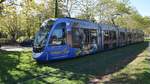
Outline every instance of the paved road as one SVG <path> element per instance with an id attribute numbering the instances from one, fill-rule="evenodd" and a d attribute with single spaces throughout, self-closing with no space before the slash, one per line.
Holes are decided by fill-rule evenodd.
<path id="1" fill-rule="evenodd" d="M 12 51 L 31 51 L 33 49 L 31 47 L 27 47 L 17 46 L 1 46 L 0 50 L 1 48 L 1 50 Z"/>

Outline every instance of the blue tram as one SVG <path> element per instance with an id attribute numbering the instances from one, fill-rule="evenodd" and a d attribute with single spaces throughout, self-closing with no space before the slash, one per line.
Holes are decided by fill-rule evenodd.
<path id="1" fill-rule="evenodd" d="M 84 55 L 95 53 L 99 51 L 106 50 L 114 48 L 128 45 L 134 43 L 141 42 L 145 39 L 143 38 L 144 34 L 143 31 L 139 30 L 129 30 L 124 28 L 120 28 L 116 26 L 112 25 L 105 24 L 99 23 L 94 23 L 89 21 L 71 18 L 58 18 L 56 19 L 49 19 L 43 22 L 38 32 L 36 33 L 35 38 L 33 44 L 33 58 L 38 61 L 48 61 L 52 60 L 59 59 L 71 58 L 79 56 Z"/>

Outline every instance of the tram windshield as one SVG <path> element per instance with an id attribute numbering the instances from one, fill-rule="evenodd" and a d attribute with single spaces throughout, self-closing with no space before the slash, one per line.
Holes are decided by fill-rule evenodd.
<path id="1" fill-rule="evenodd" d="M 41 47 L 45 46 L 46 42 L 47 42 L 48 34 L 48 33 L 51 29 L 55 21 L 53 20 L 47 20 L 43 22 L 41 26 L 39 31 L 36 33 L 33 45 L 36 47 Z"/>

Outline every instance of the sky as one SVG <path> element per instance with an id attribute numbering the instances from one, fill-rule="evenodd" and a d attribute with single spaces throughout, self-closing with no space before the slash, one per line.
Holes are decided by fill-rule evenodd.
<path id="1" fill-rule="evenodd" d="M 150 16 L 150 0 L 130 0 L 131 4 L 131 6 L 135 7 L 142 16 Z M 40 0 L 36 0 L 38 3 L 42 1 Z"/>
<path id="2" fill-rule="evenodd" d="M 132 6 L 135 7 L 142 16 L 150 16 L 150 0 L 130 0 Z"/>

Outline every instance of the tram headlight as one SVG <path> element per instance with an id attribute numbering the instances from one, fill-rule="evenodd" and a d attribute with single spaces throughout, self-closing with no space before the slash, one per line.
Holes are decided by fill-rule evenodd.
<path id="1" fill-rule="evenodd" d="M 36 53 L 33 52 L 33 56 L 32 54 L 33 58 L 37 58 L 41 56 L 43 53 L 44 52 Z"/>

